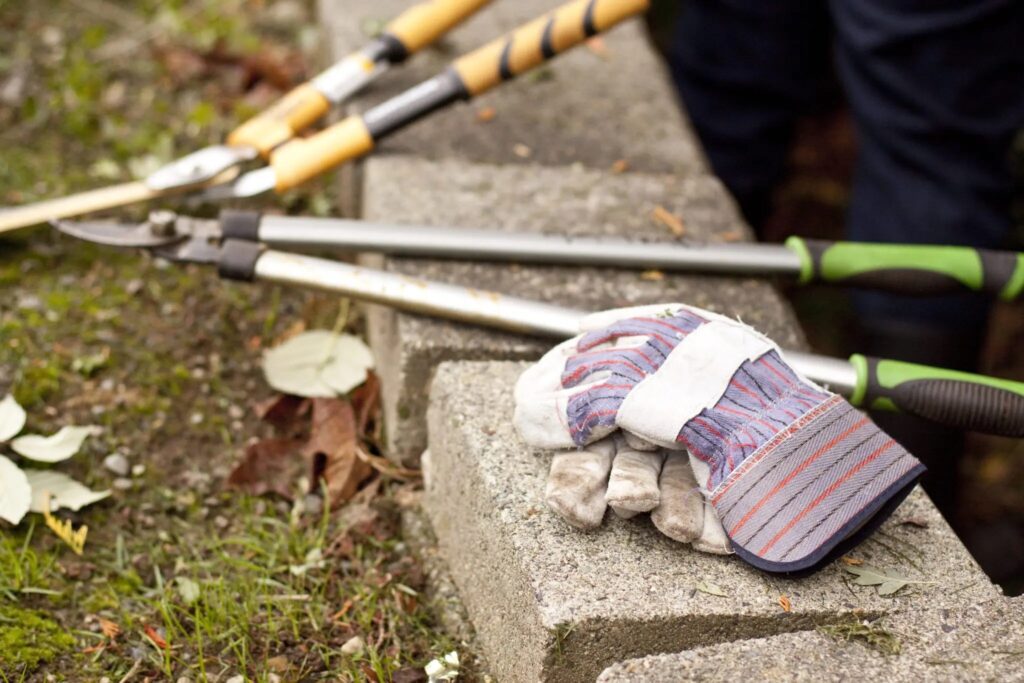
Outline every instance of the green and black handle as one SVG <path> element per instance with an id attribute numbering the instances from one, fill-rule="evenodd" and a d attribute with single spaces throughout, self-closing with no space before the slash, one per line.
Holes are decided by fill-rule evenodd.
<path id="1" fill-rule="evenodd" d="M 294 140 L 274 150 L 269 159 L 274 172 L 276 191 L 283 192 L 341 164 L 367 154 L 386 136 L 445 106 L 474 97 L 543 63 L 549 59 L 622 22 L 647 10 L 650 0 L 574 0 L 504 36 L 458 59 L 442 73 L 371 109 L 362 115 L 352 116 L 308 138 Z"/>
<path id="2" fill-rule="evenodd" d="M 819 241 L 790 237 L 784 245 L 800 257 L 799 283 L 806 284 L 817 282 L 883 290 L 895 293 L 917 295 L 935 295 L 962 292 L 985 293 L 1005 301 L 1014 301 L 1024 292 L 1024 254 L 956 246 L 919 245 Z"/>
<path id="3" fill-rule="evenodd" d="M 850 403 L 865 409 L 895 411 L 921 417 L 936 423 L 964 430 L 1013 437 L 1024 437 L 1024 383 L 981 375 L 938 368 L 893 360 L 879 359 L 856 354 L 849 359 L 857 374 L 856 384 L 849 396 Z"/>

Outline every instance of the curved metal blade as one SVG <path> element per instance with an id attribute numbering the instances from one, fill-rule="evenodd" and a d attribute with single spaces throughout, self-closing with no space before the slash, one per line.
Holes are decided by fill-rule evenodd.
<path id="1" fill-rule="evenodd" d="M 253 147 L 214 145 L 199 150 L 172 162 L 162 167 L 144 179 L 144 183 L 153 190 L 167 190 L 171 188 L 194 186 L 211 180 L 226 171 L 242 163 L 255 159 L 259 152 Z"/>
<path id="2" fill-rule="evenodd" d="M 273 166 L 268 166 L 245 173 L 232 182 L 213 185 L 191 195 L 187 199 L 187 205 L 195 206 L 210 202 L 216 202 L 239 198 L 245 198 L 257 196 L 273 190 L 276 185 L 276 174 Z"/>
<path id="3" fill-rule="evenodd" d="M 109 221 L 79 221 L 53 220 L 50 224 L 61 232 L 75 238 L 102 245 L 129 248 L 154 248 L 170 245 L 188 239 L 189 235 L 184 233 L 158 234 L 148 222 L 130 226 Z"/>

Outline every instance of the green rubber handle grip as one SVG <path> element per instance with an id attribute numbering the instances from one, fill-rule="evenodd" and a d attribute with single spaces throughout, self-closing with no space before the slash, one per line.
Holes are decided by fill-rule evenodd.
<path id="1" fill-rule="evenodd" d="M 801 258 L 799 282 L 803 284 L 819 282 L 871 288 L 903 294 L 932 295 L 962 292 L 983 292 L 1007 301 L 1015 301 L 1024 291 L 1024 254 L 1019 253 L 951 246 L 866 243 L 809 240 L 790 236 L 785 245 Z"/>
<path id="2" fill-rule="evenodd" d="M 1024 437 L 1024 383 L 899 361 L 874 358 L 856 354 L 849 359 L 857 372 L 857 384 L 849 402 L 862 408 L 896 411 L 915 415 L 937 423 L 964 430 L 1019 438 Z"/>

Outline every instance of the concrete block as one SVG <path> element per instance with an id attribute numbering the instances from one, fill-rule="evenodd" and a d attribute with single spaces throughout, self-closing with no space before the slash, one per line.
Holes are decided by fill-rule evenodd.
<path id="1" fill-rule="evenodd" d="M 649 240 L 674 240 L 668 228 L 651 220 L 651 210 L 660 205 L 684 219 L 688 241 L 711 242 L 748 235 L 720 183 L 707 175 L 682 177 L 654 174 L 617 174 L 578 167 L 499 166 L 393 157 L 373 159 L 367 163 L 363 205 L 365 219 L 518 231 L 621 236 Z M 662 280 L 627 271 L 389 259 L 382 263 L 387 269 L 592 310 L 633 304 L 681 301 L 740 317 L 775 338 L 782 346 L 799 347 L 804 343 L 789 308 L 769 284 L 751 279 L 667 276 Z M 538 357 L 552 342 L 508 335 L 371 307 L 368 316 L 368 332 L 381 375 L 389 457 L 406 464 L 415 463 L 426 442 L 424 418 L 430 377 L 437 364 L 445 360 L 526 359 Z"/>
<path id="2" fill-rule="evenodd" d="M 957 609 L 904 609 L 876 623 L 898 639 L 900 654 L 886 655 L 855 640 L 847 642 L 814 630 L 705 647 L 675 654 L 659 655 L 622 662 L 606 669 L 597 679 L 602 683 L 673 683 L 686 680 L 731 683 L 738 680 L 819 682 L 853 680 L 896 681 L 1024 681 L 1020 658 L 1024 648 L 1024 600 L 996 598 L 981 604 L 967 604 Z"/>
<path id="3" fill-rule="evenodd" d="M 443 363 L 434 379 L 429 417 L 431 454 L 426 463 L 425 508 L 492 672 L 502 681 L 591 681 L 610 664 L 625 659 L 800 631 L 858 616 L 875 616 L 902 609 L 958 610 L 998 598 L 997 593 L 920 489 L 914 492 L 878 534 L 855 550 L 855 558 L 933 583 L 918 584 L 893 598 L 880 597 L 874 588 L 853 586 L 839 562 L 806 579 L 784 579 L 755 570 L 736 558 L 705 555 L 661 536 L 645 517 L 624 521 L 610 516 L 599 530 L 586 533 L 570 528 L 546 508 L 542 495 L 551 454 L 530 451 L 518 438 L 512 425 L 512 385 L 526 364 L 510 362 Z M 720 587 L 724 597 L 701 592 L 701 585 Z M 784 612 L 778 600 L 787 595 L 793 609 Z"/>
<path id="4" fill-rule="evenodd" d="M 562 165 L 578 161 L 590 167 L 606 169 L 619 159 L 627 160 L 631 168 L 641 171 L 696 173 L 707 171 L 706 163 L 678 108 L 672 87 L 659 58 L 648 43 L 642 21 L 635 18 L 602 37 L 601 48 L 581 46 L 558 57 L 536 71 L 502 85 L 467 104 L 450 107 L 392 136 L 382 146 L 381 151 L 407 153 L 434 159 L 453 157 L 477 162 Z M 437 47 L 425 51 L 383 77 L 355 101 L 355 108 L 364 109 L 442 71 L 453 59 L 562 4 L 556 0 L 519 0 L 493 3 L 450 34 Z M 319 0 L 320 16 L 329 42 L 328 53 L 336 60 L 365 44 L 368 39 L 362 30 L 367 24 L 392 17 L 408 7 L 410 0 Z M 476 112 L 492 107 L 496 115 L 490 122 L 479 122 Z M 531 151 L 526 159 L 516 153 L 516 145 L 524 145 Z"/>

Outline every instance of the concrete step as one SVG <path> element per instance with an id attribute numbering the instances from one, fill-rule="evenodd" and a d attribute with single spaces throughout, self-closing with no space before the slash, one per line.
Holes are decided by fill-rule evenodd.
<path id="1" fill-rule="evenodd" d="M 871 625 L 889 633 L 899 648 L 898 654 L 886 654 L 866 645 L 863 639 L 843 640 L 838 636 L 815 631 L 807 631 L 705 647 L 674 654 L 658 655 L 626 661 L 609 667 L 598 678 L 599 683 L 675 683 L 679 681 L 735 682 L 739 680 L 811 682 L 856 680 L 895 681 L 1024 681 L 1020 662 L 1024 647 L 1024 599 L 995 598 L 980 604 L 966 605 L 959 609 L 904 609 Z"/>
<path id="2" fill-rule="evenodd" d="M 809 578 L 784 579 L 755 570 L 736 558 L 706 555 L 661 536 L 645 517 L 623 520 L 609 516 L 602 528 L 586 534 L 568 526 L 546 508 L 542 495 L 551 454 L 529 450 L 519 439 L 512 425 L 512 385 L 526 364 L 510 362 L 443 363 L 434 379 L 429 417 L 430 455 L 427 465 L 425 506 L 452 576 L 475 627 L 479 643 L 495 675 L 502 681 L 593 681 L 605 667 L 625 659 L 812 629 L 821 625 L 908 609 L 948 610 L 954 616 L 969 606 L 995 599 L 999 596 L 922 491 L 916 490 L 881 530 L 852 553 L 855 559 L 930 583 L 915 584 L 894 597 L 879 597 L 875 588 L 852 585 L 842 563 L 835 563 Z M 786 595 L 792 611 L 784 611 L 778 599 Z M 722 597 L 702 591 L 700 587 L 721 589 Z"/>
<path id="3" fill-rule="evenodd" d="M 684 176 L 632 173 L 619 174 L 579 167 L 501 166 L 400 157 L 381 157 L 367 161 L 363 205 L 365 219 L 513 231 L 616 236 L 669 241 L 675 239 L 668 228 L 652 220 L 651 211 L 659 206 L 683 218 L 688 242 L 716 242 L 749 236 L 720 182 L 708 175 Z M 629 271 L 372 258 L 363 261 L 385 269 L 592 310 L 635 304 L 680 301 L 740 317 L 788 347 L 800 347 L 804 342 L 789 308 L 769 284 L 751 279 L 669 276 L 660 279 Z M 415 463 L 426 444 L 424 416 L 431 375 L 438 363 L 449 360 L 536 359 L 552 343 L 370 307 L 368 315 L 369 340 L 377 357 L 381 379 L 389 457 L 407 465 Z"/>

